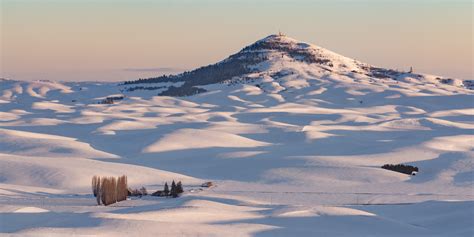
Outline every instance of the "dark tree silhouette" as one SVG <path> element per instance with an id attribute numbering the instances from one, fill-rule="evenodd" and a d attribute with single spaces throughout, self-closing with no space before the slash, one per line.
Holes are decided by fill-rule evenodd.
<path id="1" fill-rule="evenodd" d="M 178 197 L 177 189 L 175 181 L 173 179 L 171 186 L 170 195 L 174 198 Z"/>
<path id="2" fill-rule="evenodd" d="M 395 165 L 391 164 L 386 164 L 381 167 L 381 168 L 398 172 L 406 174 L 410 174 L 410 176 L 413 172 L 417 172 L 419 171 L 418 167 L 413 166 L 409 165 L 399 164 Z"/>
<path id="3" fill-rule="evenodd" d="M 164 189 L 163 191 L 166 196 L 168 196 L 170 192 L 167 182 L 165 182 Z"/>
<path id="4" fill-rule="evenodd" d="M 180 194 L 184 192 L 182 185 L 182 183 L 180 180 L 176 185 L 176 190 L 177 194 Z"/>

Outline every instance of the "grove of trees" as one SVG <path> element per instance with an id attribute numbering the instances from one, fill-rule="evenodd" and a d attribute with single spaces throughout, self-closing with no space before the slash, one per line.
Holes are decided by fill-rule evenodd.
<path id="1" fill-rule="evenodd" d="M 96 199 L 98 205 L 102 204 L 106 206 L 114 203 L 122 201 L 127 199 L 127 196 L 137 196 L 141 197 L 149 194 L 145 187 L 141 187 L 140 189 L 130 189 L 128 186 L 127 176 L 124 175 L 116 178 L 114 177 L 108 177 L 94 176 L 92 177 L 91 186 L 93 194 Z M 181 181 L 177 182 L 177 183 L 173 180 L 171 184 L 171 188 L 170 189 L 167 182 L 166 182 L 163 190 L 159 190 L 152 194 L 152 196 L 170 196 L 174 198 L 178 197 L 182 193 L 184 192 L 183 187 Z"/>
<path id="2" fill-rule="evenodd" d="M 105 206 L 121 201 L 126 200 L 128 188 L 127 180 L 127 176 L 124 175 L 117 178 L 113 177 L 107 177 L 93 176 L 91 184 L 93 193 L 96 198 L 98 205 L 104 204 Z"/>
<path id="3" fill-rule="evenodd" d="M 177 182 L 176 184 L 174 180 L 173 180 L 171 184 L 171 190 L 169 187 L 167 182 L 165 182 L 164 188 L 163 190 L 159 190 L 153 193 L 152 196 L 170 196 L 174 198 L 179 197 L 180 194 L 184 192 L 183 187 L 181 181 Z"/>

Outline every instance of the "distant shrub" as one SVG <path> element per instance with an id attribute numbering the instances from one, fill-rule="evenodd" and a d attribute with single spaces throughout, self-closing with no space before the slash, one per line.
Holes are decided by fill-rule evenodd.
<path id="1" fill-rule="evenodd" d="M 468 89 L 473 90 L 474 90 L 474 80 L 465 80 L 463 81 L 462 82 L 463 86 Z"/>
<path id="2" fill-rule="evenodd" d="M 440 82 L 444 84 L 452 84 L 454 80 L 449 78 L 445 79 L 440 79 Z"/>
<path id="3" fill-rule="evenodd" d="M 381 167 L 381 168 L 398 172 L 411 175 L 413 172 L 417 172 L 419 171 L 418 167 L 413 166 L 409 165 L 399 164 L 394 165 L 392 164 L 386 164 Z"/>
<path id="4" fill-rule="evenodd" d="M 157 191 L 152 193 L 151 195 L 154 196 L 158 196 L 162 197 L 167 196 L 167 194 L 166 196 L 163 190 L 157 190 Z"/>
<path id="5" fill-rule="evenodd" d="M 140 190 L 141 194 L 144 196 L 148 195 L 147 189 L 145 187 L 141 187 Z"/>
<path id="6" fill-rule="evenodd" d="M 201 183 L 201 187 L 205 187 L 208 188 L 214 186 L 213 182 L 208 182 L 210 181 L 206 182 L 202 184 Z"/>
<path id="7" fill-rule="evenodd" d="M 141 192 L 137 189 L 130 189 L 129 187 L 128 192 L 128 196 L 137 196 L 141 197 L 142 196 Z"/>
<path id="8" fill-rule="evenodd" d="M 124 96 L 116 96 L 114 97 L 107 97 L 104 99 L 98 102 L 98 104 L 114 104 L 114 101 L 121 100 L 125 99 L 124 98 Z"/>
<path id="9" fill-rule="evenodd" d="M 136 196 L 140 197 L 148 195 L 148 192 L 146 188 L 144 187 L 139 188 L 141 189 L 130 189 L 129 187 L 128 192 L 127 190 L 129 196 Z"/>

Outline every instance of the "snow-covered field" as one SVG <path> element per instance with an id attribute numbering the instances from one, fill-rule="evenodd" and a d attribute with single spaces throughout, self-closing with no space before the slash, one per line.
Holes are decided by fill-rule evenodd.
<path id="1" fill-rule="evenodd" d="M 285 36 L 272 36 L 263 40 L 277 40 L 307 50 L 318 57 L 329 59 L 333 66 L 301 61 L 296 56 L 275 50 L 262 51 L 267 60 L 256 65 L 257 71 L 222 83 L 199 85 L 208 92 L 186 97 L 155 96 L 164 89 L 126 91 L 127 85 L 94 82 L 66 83 L 44 81 L 26 82 L 0 79 L 0 234 L 8 236 L 128 235 L 159 236 L 474 236 L 474 230 L 474 123 L 473 92 L 460 80 L 410 73 L 399 73 L 393 78 L 374 77 L 363 64 L 318 47 L 299 42 Z M 93 175 L 126 175 L 132 188 L 144 186 L 150 191 L 161 189 L 165 181 L 182 180 L 186 192 L 178 199 L 153 197 L 135 198 L 109 206 L 97 206 L 90 190 L 90 180 Z M 413 176 L 382 169 L 382 165 L 400 163 L 418 166 L 421 172 Z M 107 96 L 125 95 L 124 99 L 111 104 L 96 104 Z M 215 187 L 198 189 L 203 181 L 214 181 Z M 151 83 L 144 86 L 171 86 L 167 83 Z"/>

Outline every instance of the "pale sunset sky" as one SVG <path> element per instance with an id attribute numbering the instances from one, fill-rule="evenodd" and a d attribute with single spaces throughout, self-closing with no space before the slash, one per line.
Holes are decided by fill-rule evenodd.
<path id="1" fill-rule="evenodd" d="M 210 0 L 167 1 L 121 0 L 1 0 L 0 47 L 1 58 L 0 77 L 21 80 L 34 80 L 41 79 L 71 81 L 97 80 L 104 81 L 119 81 L 174 73 L 217 62 L 236 52 L 245 46 L 270 34 L 276 33 L 280 30 L 292 38 L 321 46 L 346 56 L 377 66 L 407 70 L 411 65 L 416 72 L 473 80 L 473 2 L 469 0 L 388 0 L 244 0 L 240 1 Z"/>

